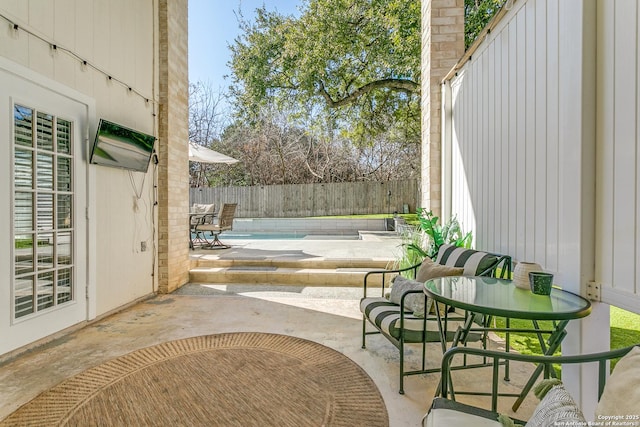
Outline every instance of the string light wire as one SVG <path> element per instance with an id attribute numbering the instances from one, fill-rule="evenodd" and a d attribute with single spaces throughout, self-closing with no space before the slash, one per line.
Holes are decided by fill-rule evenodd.
<path id="1" fill-rule="evenodd" d="M 10 28 L 14 33 L 16 37 L 20 31 L 24 32 L 48 45 L 52 54 L 58 52 L 63 52 L 76 60 L 79 64 L 82 70 L 89 68 L 105 76 L 106 79 L 111 82 L 116 82 L 129 92 L 135 94 L 147 103 L 152 102 L 155 106 L 157 103 L 155 100 L 144 94 L 130 85 L 98 67 L 71 50 L 45 38 L 26 28 L 19 25 L 9 18 L 1 14 L 0 17 L 3 19 L 9 24 Z"/>

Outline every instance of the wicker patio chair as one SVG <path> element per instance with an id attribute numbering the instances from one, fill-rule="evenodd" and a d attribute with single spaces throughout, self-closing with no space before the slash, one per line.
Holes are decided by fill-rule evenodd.
<path id="1" fill-rule="evenodd" d="M 201 233 L 206 243 L 203 247 L 210 249 L 220 249 L 229 248 L 229 246 L 220 241 L 219 236 L 222 232 L 232 230 L 233 226 L 233 221 L 237 204 L 235 203 L 225 203 L 222 206 L 216 221 L 209 223 L 197 224 L 195 227 L 195 233 Z M 209 237 L 206 236 L 208 232 Z"/>

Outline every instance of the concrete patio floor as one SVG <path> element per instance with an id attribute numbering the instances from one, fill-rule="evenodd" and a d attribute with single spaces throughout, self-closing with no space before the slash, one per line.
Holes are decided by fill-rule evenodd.
<path id="1" fill-rule="evenodd" d="M 343 353 L 363 368 L 375 382 L 386 403 L 391 426 L 418 426 L 429 406 L 439 380 L 439 374 L 418 375 L 405 378 L 405 395 L 398 394 L 398 350 L 380 335 L 367 337 L 367 349 L 361 349 L 361 334 L 362 320 L 358 305 L 361 294 L 360 288 L 251 285 L 235 284 L 190 284 L 169 295 L 154 296 L 55 340 L 0 363 L 0 420 L 45 390 L 78 373 L 111 359 L 141 348 L 180 338 L 228 332 L 264 332 L 291 335 L 320 343 Z M 454 379 L 462 379 L 466 386 L 486 386 L 490 368 L 456 372 Z M 511 398 L 500 398 L 500 411 L 526 420 L 538 401 L 531 394 L 516 415 L 510 412 Z M 512 366 L 512 378 L 509 388 L 523 385 L 531 366 Z M 441 355 L 439 344 L 430 344 L 428 366 L 438 367 Z M 409 369 L 418 367 L 420 346 L 412 346 L 409 351 Z M 477 398 L 480 405 L 488 406 L 488 399 Z M 345 256 L 344 241 L 338 255 Z M 310 244 L 305 250 L 313 253 L 316 249 Z M 461 396 L 460 401 L 470 401 L 468 396 Z M 492 347 L 500 347 L 500 342 L 493 342 Z M 362 249 L 353 250 L 363 256 Z"/>

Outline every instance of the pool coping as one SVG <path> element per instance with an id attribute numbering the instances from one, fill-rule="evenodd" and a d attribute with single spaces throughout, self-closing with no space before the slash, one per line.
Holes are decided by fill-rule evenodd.
<path id="1" fill-rule="evenodd" d="M 387 221 L 383 218 L 370 219 L 350 218 L 235 218 L 233 224 L 233 231 L 237 232 L 274 233 L 291 233 L 320 234 L 336 235 L 353 234 L 357 235 L 360 230 L 375 231 L 387 231 Z"/>

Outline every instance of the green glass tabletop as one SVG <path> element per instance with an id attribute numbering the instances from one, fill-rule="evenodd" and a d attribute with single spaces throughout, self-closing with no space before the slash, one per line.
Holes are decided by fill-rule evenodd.
<path id="1" fill-rule="evenodd" d="M 589 301 L 582 297 L 554 287 L 549 296 L 537 295 L 526 289 L 517 288 L 512 281 L 488 277 L 464 276 L 454 276 L 433 279 L 426 282 L 424 286 L 424 293 L 435 300 L 458 308 L 473 312 L 503 317 L 537 320 L 567 320 L 585 317 L 591 312 L 591 305 Z"/>

